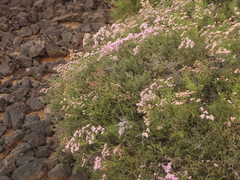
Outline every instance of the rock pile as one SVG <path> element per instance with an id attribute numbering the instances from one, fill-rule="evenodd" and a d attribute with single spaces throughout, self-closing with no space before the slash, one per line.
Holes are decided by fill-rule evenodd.
<path id="1" fill-rule="evenodd" d="M 44 97 L 43 90 L 49 87 L 48 77 L 54 72 L 54 67 L 61 63 L 66 63 L 70 49 L 76 50 L 80 50 L 82 46 L 82 40 L 85 33 L 93 33 L 99 30 L 103 26 L 110 23 L 109 12 L 110 7 L 101 0 L 0 0 L 0 81 L 1 79 L 0 88 L 0 180 L 52 180 L 79 180 L 88 178 L 79 174 L 75 175 L 71 175 L 71 167 L 67 164 L 62 163 L 57 156 L 53 155 L 57 147 L 52 127 L 56 121 L 62 120 L 60 116 L 49 113 L 45 113 L 45 104 L 41 101 Z"/>

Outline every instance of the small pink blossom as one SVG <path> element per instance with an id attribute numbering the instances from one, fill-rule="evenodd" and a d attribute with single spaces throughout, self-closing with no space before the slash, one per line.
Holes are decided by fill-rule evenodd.
<path id="1" fill-rule="evenodd" d="M 142 135 L 144 137 L 148 138 L 149 136 L 147 132 L 143 132 Z"/>
<path id="2" fill-rule="evenodd" d="M 201 114 L 200 116 L 203 120 L 204 119 L 206 115 L 205 114 Z"/>
<path id="3" fill-rule="evenodd" d="M 94 170 L 96 171 L 97 170 L 101 170 L 102 169 L 101 162 L 102 159 L 101 158 L 97 156 L 95 159 L 94 164 Z"/>
<path id="4" fill-rule="evenodd" d="M 207 114 L 206 119 L 212 120 L 213 121 L 214 120 L 214 116 L 212 115 L 208 115 Z"/>

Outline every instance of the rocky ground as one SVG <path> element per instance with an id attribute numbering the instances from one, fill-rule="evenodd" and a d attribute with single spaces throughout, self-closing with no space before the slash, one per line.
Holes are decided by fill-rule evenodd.
<path id="1" fill-rule="evenodd" d="M 63 162 L 55 153 L 57 147 L 55 133 L 53 129 L 54 124 L 62 118 L 48 112 L 45 104 L 41 101 L 45 95 L 42 89 L 50 87 L 48 79 L 55 74 L 54 67 L 61 63 L 66 63 L 69 59 L 69 50 L 80 50 L 82 46 L 82 40 L 85 33 L 93 33 L 99 30 L 103 26 L 110 23 L 109 12 L 109 6 L 101 0 L 1 0 L 0 3 L 0 100 L 0 180 L 7 180 L 11 179 L 16 180 L 49 180 L 53 179 L 60 180 L 80 180 L 89 178 L 80 174 L 75 175 L 71 175 L 71 168 L 68 164 Z"/>

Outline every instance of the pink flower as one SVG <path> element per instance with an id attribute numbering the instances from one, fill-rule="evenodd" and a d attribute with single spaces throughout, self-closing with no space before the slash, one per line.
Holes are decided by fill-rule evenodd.
<path id="1" fill-rule="evenodd" d="M 102 159 L 101 158 L 97 156 L 95 159 L 94 164 L 94 169 L 95 171 L 99 169 L 100 171 L 102 169 L 101 162 Z"/>
<path id="2" fill-rule="evenodd" d="M 206 115 L 205 114 L 201 114 L 200 116 L 203 120 L 204 119 Z"/>
<path id="3" fill-rule="evenodd" d="M 165 179 L 170 180 L 178 180 L 178 178 L 173 175 L 175 174 L 167 174 L 165 177 Z"/>
<path id="4" fill-rule="evenodd" d="M 214 120 L 214 116 L 212 115 L 208 115 L 207 114 L 206 119 L 212 120 L 213 121 Z"/>
<path id="5" fill-rule="evenodd" d="M 147 132 L 143 132 L 142 135 L 144 137 L 148 138 L 148 136 L 149 136 Z"/>

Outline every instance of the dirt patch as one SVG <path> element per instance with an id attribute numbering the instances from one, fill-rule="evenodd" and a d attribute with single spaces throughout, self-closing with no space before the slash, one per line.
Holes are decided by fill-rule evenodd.
<path id="1" fill-rule="evenodd" d="M 76 29 L 78 27 L 80 27 L 78 26 L 82 23 L 76 22 L 62 22 L 64 23 L 60 23 L 60 25 L 65 27 L 70 28 Z"/>
<path id="2" fill-rule="evenodd" d="M 14 132 L 14 130 L 12 129 L 7 129 L 6 133 L 2 136 L 6 136 L 4 137 L 9 136 L 13 134 Z"/>
<path id="3" fill-rule="evenodd" d="M 45 110 L 39 110 L 41 111 L 32 112 L 26 115 L 38 115 L 40 118 L 40 120 L 45 120 L 46 118 L 46 114 Z"/>
<path id="4" fill-rule="evenodd" d="M 70 61 L 71 59 L 69 55 L 64 57 L 51 58 L 47 57 L 49 58 L 42 58 L 42 64 L 49 63 L 47 62 L 52 62 L 63 59 L 67 61 Z"/>

